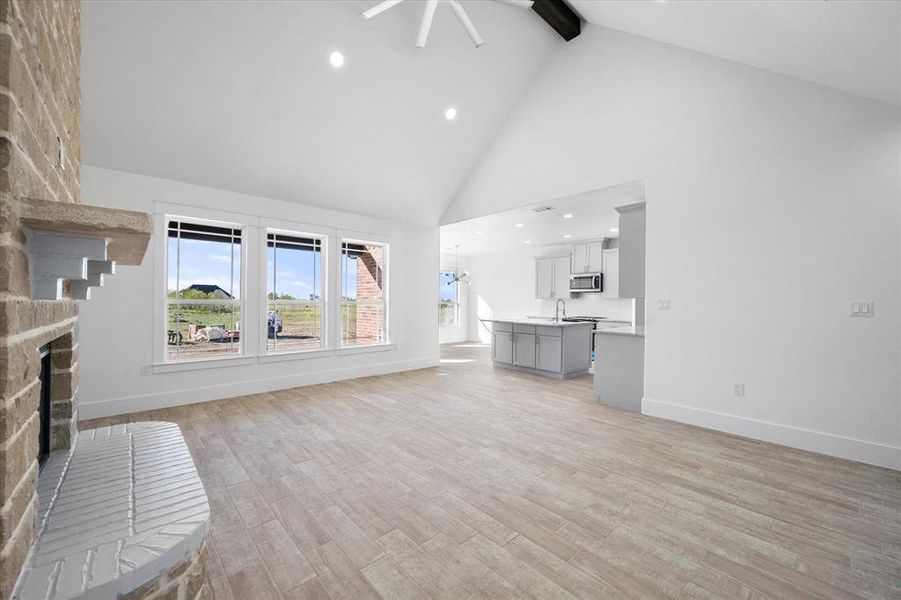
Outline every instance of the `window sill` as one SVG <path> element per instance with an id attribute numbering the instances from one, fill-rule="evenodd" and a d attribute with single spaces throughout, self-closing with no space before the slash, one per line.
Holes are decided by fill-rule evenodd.
<path id="1" fill-rule="evenodd" d="M 269 353 L 258 356 L 258 362 L 262 364 L 282 362 L 325 357 L 334 355 L 335 351 L 331 349 L 312 349 L 310 350 L 304 350 Z"/>
<path id="2" fill-rule="evenodd" d="M 285 362 L 334 356 L 362 354 L 396 350 L 396 345 L 392 343 L 381 343 L 346 347 L 335 349 L 320 349 L 268 354 L 257 356 L 223 357 L 192 359 L 174 362 L 160 362 L 141 368 L 143 375 L 193 371 L 198 370 L 235 367 L 262 364 Z"/>
<path id="3" fill-rule="evenodd" d="M 256 357 L 241 356 L 239 357 L 221 357 L 194 359 L 190 359 L 177 361 L 152 363 L 151 368 L 153 374 L 189 371 L 216 368 L 243 366 L 255 364 L 257 361 Z"/>
<path id="4" fill-rule="evenodd" d="M 374 352 L 387 351 L 391 351 L 396 349 L 396 345 L 392 343 L 382 343 L 378 344 L 372 344 L 352 346 L 345 347 L 341 347 L 336 350 L 336 354 L 340 356 L 345 355 L 361 354 Z"/>

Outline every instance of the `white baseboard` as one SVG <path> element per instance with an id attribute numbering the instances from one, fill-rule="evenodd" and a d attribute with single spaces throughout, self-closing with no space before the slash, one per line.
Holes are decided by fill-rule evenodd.
<path id="1" fill-rule="evenodd" d="M 156 393 L 131 396 L 94 402 L 78 403 L 78 419 L 84 420 L 158 409 L 292 388 L 370 376 L 439 366 L 439 356 L 429 358 L 390 362 L 361 367 L 357 366 L 229 383 L 202 386 Z"/>
<path id="2" fill-rule="evenodd" d="M 901 470 L 901 447 L 765 421 L 686 406 L 646 397 L 642 402 L 642 413 L 648 415 L 685 423 L 750 438 L 893 469 Z"/>

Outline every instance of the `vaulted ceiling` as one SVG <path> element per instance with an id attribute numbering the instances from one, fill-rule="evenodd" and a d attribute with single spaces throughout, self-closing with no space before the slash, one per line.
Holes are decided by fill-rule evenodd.
<path id="1" fill-rule="evenodd" d="M 535 12 L 493 2 L 465 1 L 466 9 L 486 43 L 477 50 L 445 5 L 438 9 L 426 49 L 414 47 L 424 3 L 407 1 L 367 21 L 358 14 L 377 0 L 277 2 L 263 1 L 204 2 L 188 1 L 99 2 L 84 0 L 82 8 L 82 160 L 86 164 L 342 210 L 435 224 L 526 91 L 551 56 L 565 43 Z M 569 2 L 589 21 L 888 102 L 901 105 L 901 2 L 788 1 L 725 2 L 573 0 Z M 328 55 L 335 49 L 344 53 L 347 62 L 341 70 L 329 66 Z M 452 106 L 459 112 L 454 122 L 444 119 L 445 109 Z"/>
<path id="2" fill-rule="evenodd" d="M 359 13 L 376 2 L 297 1 L 293 2 L 84 2 L 82 12 L 82 156 L 86 164 L 342 210 L 434 223 L 539 68 L 563 41 L 535 12 L 493 2 L 469 2 L 465 7 L 486 43 L 477 50 L 446 6 L 439 7 L 426 49 L 414 47 L 423 7 L 420 2 L 406 2 L 366 22 Z M 332 68 L 327 57 L 336 48 L 347 57 L 343 69 Z M 444 110 L 456 106 L 458 118 L 447 122 Z"/>
<path id="3" fill-rule="evenodd" d="M 895 105 L 901 106 L 901 2 L 894 0 L 762 0 L 724 1 L 659 0 L 653 1 L 617 0 L 570 0 L 570 4 L 587 20 L 596 24 L 721 57 Z"/>

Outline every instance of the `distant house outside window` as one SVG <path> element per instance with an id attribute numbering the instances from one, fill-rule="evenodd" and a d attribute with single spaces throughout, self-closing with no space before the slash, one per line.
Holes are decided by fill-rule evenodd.
<path id="1" fill-rule="evenodd" d="M 439 273 L 439 325 L 442 327 L 458 327 L 460 322 L 459 283 L 455 281 L 456 273 L 451 270 L 441 270 Z"/>
<path id="2" fill-rule="evenodd" d="M 341 243 L 340 270 L 340 345 L 345 346 L 381 344 L 388 342 L 387 325 L 386 263 L 388 248 L 386 244 L 344 239 Z"/>
<path id="3" fill-rule="evenodd" d="M 166 261 L 167 269 L 166 302 L 167 321 L 165 359 L 171 361 L 242 354 L 240 321 L 243 309 L 242 288 L 242 231 L 239 225 L 225 223 L 169 219 L 167 229 Z"/>
<path id="4" fill-rule="evenodd" d="M 267 240 L 266 244 L 267 260 L 266 319 L 267 352 L 288 352 L 323 348 L 323 238 L 307 234 L 267 230 Z"/>

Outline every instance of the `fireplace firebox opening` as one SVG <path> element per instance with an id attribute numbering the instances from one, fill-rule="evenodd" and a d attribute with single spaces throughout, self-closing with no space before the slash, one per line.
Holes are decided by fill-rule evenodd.
<path id="1" fill-rule="evenodd" d="M 38 459 L 40 468 L 42 469 L 50 452 L 51 410 L 50 402 L 51 394 L 51 345 L 48 343 L 39 349 L 40 360 L 41 362 L 40 379 L 39 420 L 40 418 Z"/>

